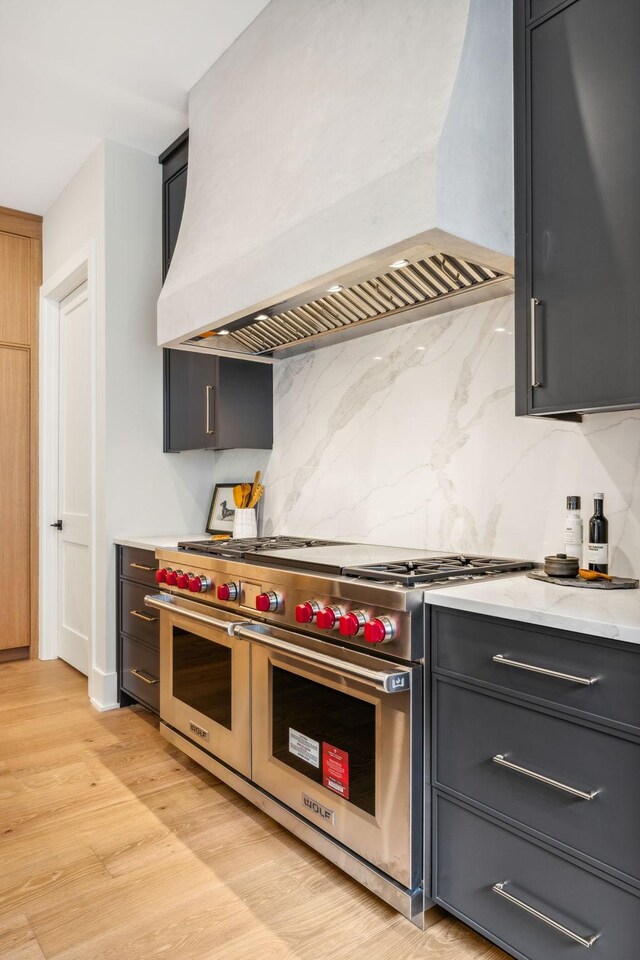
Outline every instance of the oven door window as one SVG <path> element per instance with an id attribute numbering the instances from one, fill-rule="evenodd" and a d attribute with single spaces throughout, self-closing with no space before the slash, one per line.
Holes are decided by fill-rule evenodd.
<path id="1" fill-rule="evenodd" d="M 173 625 L 172 631 L 173 667 L 172 685 L 174 697 L 215 722 L 231 730 L 232 726 L 232 653 L 230 648 Z"/>
<path id="2" fill-rule="evenodd" d="M 375 817 L 376 705 L 279 667 L 272 666 L 272 753 L 273 757 Z"/>

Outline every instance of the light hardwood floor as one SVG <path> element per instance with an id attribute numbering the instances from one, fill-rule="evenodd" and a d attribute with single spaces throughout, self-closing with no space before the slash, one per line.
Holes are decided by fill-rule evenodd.
<path id="1" fill-rule="evenodd" d="M 157 732 L 155 718 L 139 708 L 99 714 L 88 705 L 85 679 L 60 661 L 44 662 L 34 660 L 0 665 L 0 960 L 145 960 L 152 957 L 185 960 L 423 960 L 508 960 L 505 954 L 452 919 L 442 920 L 423 934 L 225 786 L 167 745 Z"/>

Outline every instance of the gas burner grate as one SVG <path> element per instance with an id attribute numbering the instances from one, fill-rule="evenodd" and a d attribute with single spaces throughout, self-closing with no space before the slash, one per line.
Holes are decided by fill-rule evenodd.
<path id="1" fill-rule="evenodd" d="M 237 559 L 252 555 L 278 550 L 282 550 L 335 545 L 335 541 L 281 535 L 269 537 L 245 538 L 222 540 L 186 541 L 178 542 L 178 549 L 182 551 L 199 554 L 205 554 L 225 559 Z"/>
<path id="2" fill-rule="evenodd" d="M 532 568 L 531 562 L 511 559 L 461 555 L 444 555 L 436 558 L 418 558 L 405 562 L 383 563 L 347 568 L 342 571 L 345 576 L 371 581 L 397 583 L 405 587 L 418 586 L 432 582 L 461 578 L 473 578 Z"/>

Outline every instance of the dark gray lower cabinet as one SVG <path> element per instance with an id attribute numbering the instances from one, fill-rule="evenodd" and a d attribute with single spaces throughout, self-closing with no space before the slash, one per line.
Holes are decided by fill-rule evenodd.
<path id="1" fill-rule="evenodd" d="M 604 960 L 632 960 L 637 957 L 640 934 L 640 900 L 625 888 L 607 881 L 597 874 L 483 815 L 448 797 L 436 796 L 434 813 L 437 839 L 434 899 L 521 960 L 573 960 L 586 954 Z M 592 954 L 586 952 L 593 937 Z"/>
<path id="2" fill-rule="evenodd" d="M 117 661 L 119 700 L 120 706 L 128 706 L 137 701 L 155 713 L 159 713 L 159 619 L 156 613 L 144 606 L 144 596 L 156 588 L 155 575 L 157 563 L 153 552 L 129 547 L 117 546 Z"/>
<path id="3" fill-rule="evenodd" d="M 627 960 L 640 955 L 640 717 L 640 650 L 631 645 L 433 607 L 431 619 L 433 678 L 433 899 L 521 960 L 557 960 L 579 956 L 587 949 L 602 960 Z"/>

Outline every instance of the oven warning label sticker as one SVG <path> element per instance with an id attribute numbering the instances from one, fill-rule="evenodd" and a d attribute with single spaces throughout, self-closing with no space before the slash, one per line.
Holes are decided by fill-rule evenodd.
<path id="1" fill-rule="evenodd" d="M 323 785 L 349 800 L 349 753 L 323 741 L 322 752 Z"/>
<path id="2" fill-rule="evenodd" d="M 319 742 L 289 727 L 289 752 L 317 768 L 320 766 L 320 746 Z"/>

